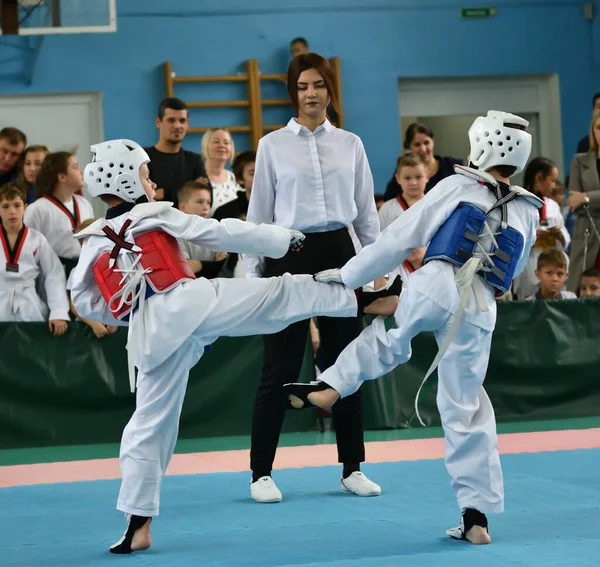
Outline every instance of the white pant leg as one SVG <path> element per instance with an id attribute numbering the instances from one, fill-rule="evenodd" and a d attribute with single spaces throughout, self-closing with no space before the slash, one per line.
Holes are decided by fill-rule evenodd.
<path id="1" fill-rule="evenodd" d="M 179 428 L 179 421 L 190 369 L 200 360 L 202 351 L 195 339 L 190 338 L 164 362 L 149 372 L 139 372 L 137 380 L 136 410 L 124 430 L 121 443 L 120 456 L 120 463 L 122 482 L 117 505 L 117 509 L 126 513 L 142 516 L 157 516 L 159 511 L 160 486 L 174 450 Z"/>
<path id="2" fill-rule="evenodd" d="M 217 294 L 217 301 L 213 309 L 193 334 L 214 340 L 220 336 L 247 336 L 261 334 L 271 334 L 281 331 L 291 324 L 314 316 L 353 317 L 357 316 L 357 301 L 355 292 L 342 285 L 317 282 L 309 275 L 294 275 L 286 274 L 280 277 L 260 279 L 219 279 L 210 280 Z"/>
<path id="3" fill-rule="evenodd" d="M 460 325 L 438 368 L 438 384 L 437 403 L 445 433 L 446 447 L 446 465 L 460 509 L 474 508 L 485 514 L 500 513 L 504 507 L 503 477 L 499 458 L 494 410 L 488 396 L 483 387 L 489 359 L 492 333 L 463 321 Z M 436 340 L 441 344 L 452 323 L 451 319 L 444 328 L 436 333 Z"/>
<path id="4" fill-rule="evenodd" d="M 388 373 L 400 364 L 407 362 L 411 356 L 411 340 L 421 332 L 442 328 L 450 316 L 448 312 L 423 295 L 413 286 L 409 286 L 401 294 L 395 316 L 395 326 L 386 333 L 384 318 L 379 317 L 342 351 L 335 364 L 320 375 L 319 379 L 334 388 L 342 397 L 346 397 L 357 391 L 364 381 L 375 379 Z"/>

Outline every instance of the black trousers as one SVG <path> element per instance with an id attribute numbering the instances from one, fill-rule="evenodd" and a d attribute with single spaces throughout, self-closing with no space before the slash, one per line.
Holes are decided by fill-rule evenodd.
<path id="1" fill-rule="evenodd" d="M 309 319 L 291 325 L 281 332 L 264 336 L 264 354 L 262 375 L 254 401 L 251 444 L 251 470 L 262 477 L 270 475 L 286 410 L 286 400 L 282 384 L 298 380 L 304 357 L 309 328 Z M 355 253 L 354 245 L 346 228 L 328 232 L 307 234 L 303 248 L 298 252 L 290 252 L 279 260 L 267 259 L 264 277 L 278 276 L 287 272 L 293 274 L 313 274 L 326 269 L 342 267 Z M 332 414 L 336 433 L 339 463 L 362 463 L 365 458 L 363 427 L 362 399 L 360 391 L 334 404 Z M 318 317 L 318 323 L 325 367 L 333 365 L 342 350 L 362 332 L 362 321 L 359 317 L 347 318 Z"/>

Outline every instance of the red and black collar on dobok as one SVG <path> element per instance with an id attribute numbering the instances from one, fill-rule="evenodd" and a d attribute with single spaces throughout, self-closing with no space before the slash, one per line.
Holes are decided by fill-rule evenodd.
<path id="1" fill-rule="evenodd" d="M 415 270 L 415 268 L 408 260 L 404 260 L 403 263 L 404 266 L 411 275 Z"/>
<path id="2" fill-rule="evenodd" d="M 125 249 L 131 251 L 135 246 L 135 244 L 126 242 L 124 238 L 126 231 L 132 223 L 132 219 L 127 219 L 123 224 L 118 234 L 113 231 L 107 224 L 102 229 L 105 234 L 115 245 L 110 254 L 111 265 L 115 261 L 121 249 Z"/>
<path id="3" fill-rule="evenodd" d="M 543 204 L 543 206 L 539 209 L 540 223 L 541 226 L 547 226 L 547 211 L 546 198 L 538 193 L 536 193 L 538 192 L 534 193 L 538 198 L 542 200 Z"/>
<path id="4" fill-rule="evenodd" d="M 401 194 L 395 197 L 397 201 L 400 205 L 403 211 L 406 211 L 409 207 L 408 203 L 406 201 Z"/>
<path id="5" fill-rule="evenodd" d="M 20 231 L 15 242 L 14 248 L 10 249 L 9 239 L 4 226 L 1 226 L 0 236 L 6 259 L 6 272 L 19 273 L 19 268 L 18 261 L 24 244 L 28 233 L 28 228 L 24 225 Z"/>
<path id="6" fill-rule="evenodd" d="M 53 196 L 46 195 L 43 197 L 51 202 L 67 215 L 71 223 L 73 230 L 74 230 L 81 224 L 79 208 L 77 201 L 74 196 L 73 199 L 74 212 L 71 212 L 60 200 Z"/>

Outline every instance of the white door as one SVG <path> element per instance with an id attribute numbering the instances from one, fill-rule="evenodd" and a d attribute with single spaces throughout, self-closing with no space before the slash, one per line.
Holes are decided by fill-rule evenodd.
<path id="1" fill-rule="evenodd" d="M 474 118 L 492 109 L 512 112 L 530 120 L 530 130 L 533 136 L 532 157 L 542 155 L 555 161 L 562 176 L 564 176 L 558 76 L 548 75 L 494 77 L 458 77 L 425 79 L 399 78 L 399 106 L 403 139 L 407 121 L 414 117 L 430 126 L 436 137 L 436 153 L 465 159 L 468 153 L 467 131 Z M 519 184 L 521 176 L 517 176 L 514 181 Z"/>
<path id="2" fill-rule="evenodd" d="M 0 96 L 0 128 L 8 126 L 20 128 L 26 135 L 29 144 L 45 144 L 51 151 L 74 151 L 82 168 L 91 160 L 90 145 L 103 141 L 102 101 L 100 92 L 89 93 Z M 93 199 L 95 216 L 103 216 L 107 207 L 98 199 Z M 84 190 L 85 198 L 91 199 Z"/>

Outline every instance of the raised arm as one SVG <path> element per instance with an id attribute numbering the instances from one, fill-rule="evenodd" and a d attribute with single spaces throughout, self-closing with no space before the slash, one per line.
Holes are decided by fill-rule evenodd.
<path id="1" fill-rule="evenodd" d="M 207 219 L 194 215 L 188 215 L 172 208 L 160 214 L 160 226 L 167 232 L 177 238 L 189 241 L 214 251 L 236 252 L 246 254 L 262 255 L 274 258 L 279 258 L 285 255 L 289 249 L 293 232 L 285 228 L 266 224 L 258 225 L 236 219 L 229 218 L 219 222 L 213 219 Z M 138 225 L 143 228 L 143 220 Z"/>
<path id="2" fill-rule="evenodd" d="M 376 242 L 364 248 L 341 269 L 341 277 L 344 284 L 352 288 L 359 288 L 379 278 L 392 271 L 407 258 L 414 249 L 428 244 L 444 222 L 458 205 L 459 201 L 457 193 L 450 178 L 441 182 L 421 200 L 412 206 L 382 232 Z"/>

